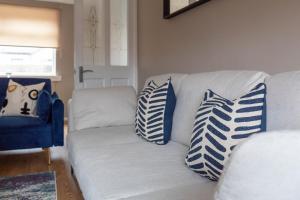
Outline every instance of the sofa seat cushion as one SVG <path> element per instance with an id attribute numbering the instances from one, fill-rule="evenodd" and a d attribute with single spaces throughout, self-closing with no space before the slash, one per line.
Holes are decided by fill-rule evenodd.
<path id="1" fill-rule="evenodd" d="M 39 118 L 37 117 L 18 116 L 4 116 L 0 117 L 0 129 L 8 129 L 25 128 L 32 127 L 41 126 L 45 125 L 45 122 Z"/>
<path id="2" fill-rule="evenodd" d="M 125 199 L 126 200 L 213 200 L 214 198 L 214 192 L 216 187 L 216 183 L 212 182 L 204 182 L 206 183 L 200 182 L 202 183 L 192 184 L 188 184 L 183 186 L 175 187 L 169 189 L 159 190 L 157 191 L 144 194 L 130 197 Z"/>
<path id="3" fill-rule="evenodd" d="M 73 160 L 72 157 L 82 151 L 98 151 L 96 150 L 103 146 L 118 144 L 127 143 L 141 142 L 143 140 L 135 134 L 135 130 L 133 125 L 129 126 L 123 126 L 107 127 L 87 129 L 83 130 L 70 132 L 67 136 L 67 146 L 69 154 L 69 158 L 74 168 L 77 162 L 75 161 L 80 162 L 80 160 Z"/>
<path id="4" fill-rule="evenodd" d="M 84 196 L 85 200 L 110 199 L 118 199 L 127 198 L 163 190 L 169 190 L 175 187 L 182 187 L 193 184 L 198 184 L 201 191 L 200 185 L 210 184 L 210 181 L 189 170 L 184 163 L 184 158 L 189 148 L 185 146 L 171 141 L 168 145 L 163 146 L 151 144 L 137 137 L 134 133 L 134 127 L 119 127 L 117 131 L 113 127 L 105 130 L 98 128 L 98 134 L 96 129 L 90 130 L 86 130 L 86 133 L 71 133 L 68 137 L 68 148 L 75 174 L 77 178 Z"/>

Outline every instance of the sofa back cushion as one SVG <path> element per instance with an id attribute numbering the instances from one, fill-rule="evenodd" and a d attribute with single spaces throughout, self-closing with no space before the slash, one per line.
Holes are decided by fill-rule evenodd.
<path id="1" fill-rule="evenodd" d="M 77 130 L 91 128 L 112 126 L 129 125 L 133 125 L 135 121 L 136 105 L 136 93 L 133 87 L 113 87 L 109 88 L 89 89 L 74 90 L 73 94 L 72 101 L 72 109 L 75 128 Z"/>
<path id="2" fill-rule="evenodd" d="M 148 85 L 151 81 L 155 82 L 158 85 L 162 85 L 164 83 L 171 77 L 173 87 L 176 97 L 178 94 L 180 89 L 181 83 L 182 82 L 184 78 L 188 76 L 187 74 L 174 73 L 172 74 L 165 74 L 149 77 L 146 81 L 144 87 Z"/>
<path id="3" fill-rule="evenodd" d="M 256 86 L 259 83 L 263 82 L 268 75 L 266 73 L 253 71 L 220 71 L 216 72 L 212 72 L 196 74 L 193 74 L 183 78 L 179 87 L 179 91 L 177 93 L 177 103 L 174 114 L 173 121 L 172 135 L 171 136 L 173 141 L 175 141 L 185 145 L 189 145 L 193 127 L 194 120 L 196 115 L 197 109 L 203 100 L 204 94 L 208 89 L 212 90 L 225 98 L 232 100 L 246 93 Z"/>
<path id="4" fill-rule="evenodd" d="M 293 72 L 288 72 L 277 74 L 266 79 L 266 83 L 268 91 L 267 92 L 267 130 L 269 131 L 273 130 L 294 129 L 300 129 L 300 71 L 291 71 Z"/>

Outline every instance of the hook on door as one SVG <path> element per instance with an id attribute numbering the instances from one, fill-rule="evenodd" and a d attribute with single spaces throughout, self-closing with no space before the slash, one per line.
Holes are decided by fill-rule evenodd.
<path id="1" fill-rule="evenodd" d="M 83 80 L 84 73 L 91 72 L 95 72 L 92 70 L 84 70 L 83 66 L 79 66 L 79 82 L 82 83 L 83 83 L 84 79 Z"/>

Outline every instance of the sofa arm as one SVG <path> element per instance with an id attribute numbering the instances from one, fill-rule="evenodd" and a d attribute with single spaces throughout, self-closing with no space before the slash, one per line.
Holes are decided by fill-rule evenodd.
<path id="1" fill-rule="evenodd" d="M 72 99 L 69 99 L 68 104 L 68 110 L 67 108 L 68 114 L 68 132 L 74 131 L 75 130 L 74 125 L 74 121 L 73 116 L 74 118 L 73 114 L 72 103 Z"/>
<path id="2" fill-rule="evenodd" d="M 64 106 L 63 102 L 59 99 L 56 93 L 55 92 L 52 96 L 52 129 L 53 145 L 56 146 L 63 146 L 64 144 Z"/>
<path id="3" fill-rule="evenodd" d="M 300 183 L 300 162 L 299 158 L 300 146 L 300 131 L 276 131 L 278 132 L 266 133 L 255 135 L 235 149 L 219 182 L 215 196 L 215 200 L 270 200 L 279 199 L 290 200 L 299 199 L 300 193 L 299 187 Z"/>
<path id="4" fill-rule="evenodd" d="M 136 105 L 137 101 L 136 92 L 134 88 L 129 86 L 122 86 L 118 87 L 101 88 L 93 89 L 82 89 L 73 91 L 72 100 L 72 117 L 74 120 L 74 126 L 76 130 L 79 130 L 93 128 L 115 126 L 132 125 L 135 123 Z"/>

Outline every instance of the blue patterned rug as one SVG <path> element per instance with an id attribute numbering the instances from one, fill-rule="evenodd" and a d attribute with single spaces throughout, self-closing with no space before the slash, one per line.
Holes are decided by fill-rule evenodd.
<path id="1" fill-rule="evenodd" d="M 44 173 L 37 173 L 11 177 L 0 177 L 0 200 L 57 200 L 56 191 L 56 183 L 55 172 L 46 172 Z"/>

